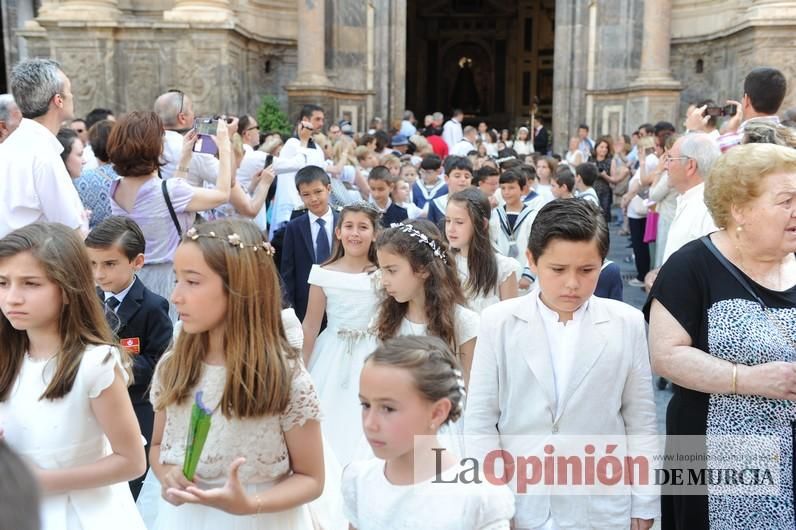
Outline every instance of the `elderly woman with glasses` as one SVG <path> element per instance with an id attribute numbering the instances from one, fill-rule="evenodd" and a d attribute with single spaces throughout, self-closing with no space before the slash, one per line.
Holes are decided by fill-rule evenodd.
<path id="1" fill-rule="evenodd" d="M 683 246 L 665 262 L 651 291 L 645 311 L 650 324 L 649 343 L 653 370 L 674 382 L 674 394 L 667 408 L 667 452 L 694 457 L 701 463 L 692 476 L 704 476 L 697 490 L 672 489 L 663 498 L 663 529 L 796 529 L 793 456 L 796 413 L 796 224 L 796 150 L 778 145 L 754 144 L 735 147 L 718 159 L 705 182 L 705 202 L 719 230 Z M 760 484 L 772 484 L 774 488 L 760 491 Z"/>

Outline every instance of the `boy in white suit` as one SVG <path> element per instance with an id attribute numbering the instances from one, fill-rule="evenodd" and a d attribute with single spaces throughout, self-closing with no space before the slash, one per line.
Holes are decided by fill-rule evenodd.
<path id="1" fill-rule="evenodd" d="M 540 208 L 528 241 L 527 258 L 539 285 L 527 295 L 497 304 L 483 311 L 474 358 L 464 422 L 465 444 L 481 435 L 501 437 L 515 435 L 555 437 L 565 435 L 656 435 L 656 416 L 643 314 L 625 303 L 592 296 L 609 246 L 607 226 L 598 208 L 584 201 L 558 199 Z M 659 498 L 631 486 L 627 495 L 517 495 L 515 529 L 552 530 L 568 528 L 648 530 L 660 513 Z M 529 449 L 508 438 L 498 438 L 502 448 L 517 456 L 527 453 Z M 478 456 L 476 447 L 466 447 L 471 456 Z"/>

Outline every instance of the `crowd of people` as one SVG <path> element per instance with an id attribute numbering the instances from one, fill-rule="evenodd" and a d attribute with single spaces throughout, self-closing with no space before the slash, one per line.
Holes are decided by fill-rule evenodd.
<path id="1" fill-rule="evenodd" d="M 410 110 L 394 125 L 375 118 L 361 135 L 345 120 L 328 124 L 321 106 L 304 105 L 289 138 L 261 129 L 254 115 L 197 117 L 190 94 L 175 89 L 158 96 L 151 109 L 116 115 L 107 108 L 76 119 L 70 80 L 53 60 L 33 59 L 13 67 L 10 94 L 0 96 L 0 514 L 0 529 L 374 529 L 413 528 L 468 529 L 651 528 L 657 518 L 665 529 L 791 529 L 796 527 L 793 454 L 796 398 L 796 131 L 777 117 L 788 87 L 781 71 L 757 67 L 746 76 L 742 99 L 721 107 L 709 100 L 693 103 L 682 120 L 642 125 L 630 135 L 592 137 L 582 124 L 559 155 L 540 116 L 514 132 L 468 121 L 460 110 L 426 116 L 421 127 Z M 529 451 L 516 436 L 657 435 L 652 370 L 675 386 L 666 417 L 667 451 L 674 451 L 678 435 L 700 435 L 708 469 L 728 449 L 721 437 L 776 436 L 778 492 L 762 495 L 728 495 L 709 483 L 697 495 L 629 489 L 614 495 L 523 494 L 512 484 L 454 480 L 467 472 L 463 458 L 484 456 L 475 439 L 495 438 L 494 448 L 519 455 Z M 620 266 L 607 260 L 611 222 L 630 238 L 637 275 L 627 283 L 650 293 L 642 312 L 624 303 Z"/>

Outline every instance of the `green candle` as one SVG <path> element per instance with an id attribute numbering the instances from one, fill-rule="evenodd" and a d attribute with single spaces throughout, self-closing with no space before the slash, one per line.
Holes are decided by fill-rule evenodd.
<path id="1" fill-rule="evenodd" d="M 191 419 L 188 431 L 183 469 L 184 476 L 189 480 L 193 481 L 201 454 L 211 425 L 211 416 L 212 412 L 202 403 L 202 392 L 200 391 L 195 394 L 195 401 L 192 407 Z"/>

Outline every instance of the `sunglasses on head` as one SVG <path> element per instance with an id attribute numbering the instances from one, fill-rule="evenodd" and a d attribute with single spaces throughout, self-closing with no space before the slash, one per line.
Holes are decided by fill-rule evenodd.
<path id="1" fill-rule="evenodd" d="M 181 90 L 177 89 L 170 89 L 166 92 L 169 93 L 175 93 L 180 95 L 180 108 L 178 112 L 179 115 L 179 113 L 183 113 L 183 109 L 185 94 Z"/>

